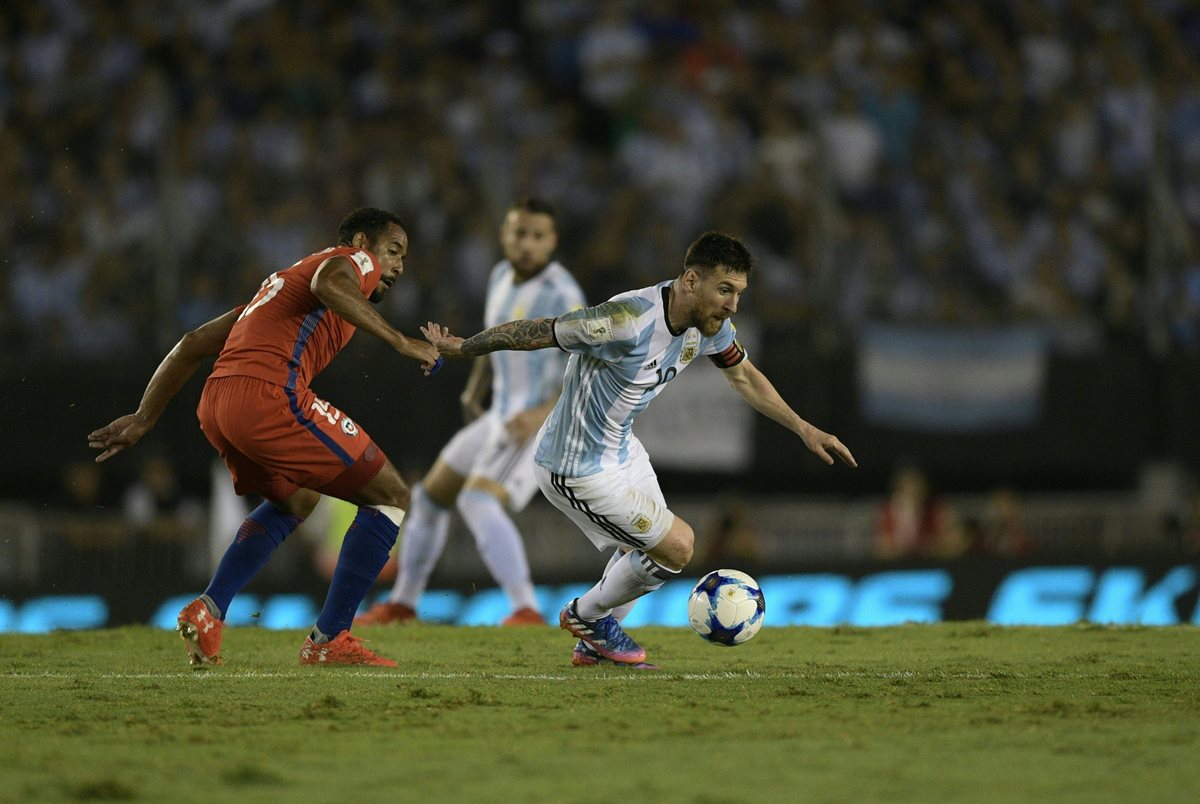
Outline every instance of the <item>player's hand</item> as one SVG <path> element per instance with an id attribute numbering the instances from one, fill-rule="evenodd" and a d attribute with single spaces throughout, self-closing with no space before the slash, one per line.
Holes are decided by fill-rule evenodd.
<path id="1" fill-rule="evenodd" d="M 143 419 L 135 414 L 125 414 L 104 427 L 89 433 L 88 444 L 91 448 L 103 450 L 94 460 L 99 463 L 137 443 L 151 428 Z"/>
<path id="2" fill-rule="evenodd" d="M 506 431 L 515 443 L 523 443 L 537 432 L 545 418 L 538 410 L 531 409 L 522 411 L 514 415 L 505 422 Z"/>
<path id="3" fill-rule="evenodd" d="M 434 322 L 428 322 L 426 326 L 419 327 L 425 337 L 442 356 L 449 358 L 458 358 L 463 357 L 462 348 L 463 338 L 451 335 L 449 329 Z"/>
<path id="4" fill-rule="evenodd" d="M 430 376 L 441 368 L 442 358 L 439 352 L 433 345 L 414 339 L 407 339 L 408 355 L 419 361 L 426 377 Z"/>
<path id="5" fill-rule="evenodd" d="M 847 465 L 853 468 L 857 468 L 857 462 L 849 450 L 838 438 L 815 427 L 812 427 L 801 436 L 805 445 L 828 465 L 833 465 L 835 455 Z"/>

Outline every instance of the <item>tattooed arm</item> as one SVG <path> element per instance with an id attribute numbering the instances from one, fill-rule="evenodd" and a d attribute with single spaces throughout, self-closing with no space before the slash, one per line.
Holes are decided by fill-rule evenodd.
<path id="1" fill-rule="evenodd" d="M 529 351 L 556 346 L 553 330 L 554 318 L 512 321 L 492 327 L 466 339 L 459 338 L 451 335 L 448 329 L 432 322 L 421 328 L 422 334 L 446 357 L 475 357 L 502 350 Z"/>

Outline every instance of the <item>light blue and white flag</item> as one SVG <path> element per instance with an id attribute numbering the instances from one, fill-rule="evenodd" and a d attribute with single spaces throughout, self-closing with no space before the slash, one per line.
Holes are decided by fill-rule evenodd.
<path id="1" fill-rule="evenodd" d="M 871 325 L 863 334 L 858 355 L 858 376 L 860 407 L 866 419 L 874 424 L 903 429 L 960 433 L 1015 430 L 1034 425 L 1040 419 L 1049 345 L 1044 331 L 1033 327 L 973 329 Z"/>

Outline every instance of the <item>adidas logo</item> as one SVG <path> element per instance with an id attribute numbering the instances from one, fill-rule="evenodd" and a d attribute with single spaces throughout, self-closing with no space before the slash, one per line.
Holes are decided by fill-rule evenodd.
<path id="1" fill-rule="evenodd" d="M 655 368 L 659 364 L 656 358 L 650 362 L 642 367 L 642 370 L 650 370 Z"/>

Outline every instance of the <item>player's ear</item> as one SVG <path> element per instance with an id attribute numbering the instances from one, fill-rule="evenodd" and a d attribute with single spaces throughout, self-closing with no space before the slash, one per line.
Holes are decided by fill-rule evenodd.
<path id="1" fill-rule="evenodd" d="M 365 249 L 369 244 L 369 240 L 365 232 L 359 231 L 354 234 L 351 241 L 351 245 L 356 248 Z"/>

